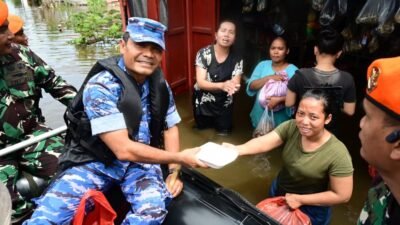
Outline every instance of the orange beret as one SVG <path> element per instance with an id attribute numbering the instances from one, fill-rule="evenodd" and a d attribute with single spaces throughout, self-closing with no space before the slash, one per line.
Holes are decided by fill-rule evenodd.
<path id="1" fill-rule="evenodd" d="M 16 15 L 10 14 L 8 17 L 9 27 L 8 27 L 10 31 L 14 34 L 15 34 L 20 31 L 24 24 L 24 22 L 21 17 L 20 17 Z"/>
<path id="2" fill-rule="evenodd" d="M 1 27 L 6 20 L 7 20 L 8 14 L 8 8 L 6 4 L 2 1 L 0 0 L 0 25 Z"/>
<path id="3" fill-rule="evenodd" d="M 366 98 L 393 117 L 400 120 L 400 57 L 395 57 L 393 58 L 384 58 L 376 60 L 369 66 L 367 73 L 367 82 Z"/>

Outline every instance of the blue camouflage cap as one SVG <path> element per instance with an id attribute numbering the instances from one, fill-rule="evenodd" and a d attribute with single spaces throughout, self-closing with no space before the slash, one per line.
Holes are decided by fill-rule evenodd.
<path id="1" fill-rule="evenodd" d="M 128 19 L 128 24 L 126 28 L 126 32 L 130 33 L 130 38 L 135 42 L 151 42 L 157 44 L 165 50 L 165 45 L 164 32 L 166 31 L 166 27 L 164 25 L 157 21 L 151 19 L 138 17 L 132 17 Z"/>

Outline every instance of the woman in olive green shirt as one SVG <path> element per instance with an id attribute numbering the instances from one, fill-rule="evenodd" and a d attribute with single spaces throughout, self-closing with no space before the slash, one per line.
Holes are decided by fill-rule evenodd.
<path id="1" fill-rule="evenodd" d="M 332 117 L 327 96 L 322 90 L 309 90 L 303 95 L 298 108 L 295 119 L 284 122 L 273 131 L 263 136 L 251 140 L 244 144 L 237 146 L 240 155 L 249 155 L 267 152 L 279 146 L 283 146 L 282 154 L 284 166 L 271 186 L 270 196 L 285 196 L 285 199 L 290 208 L 294 209 L 299 208 L 309 216 L 313 225 L 322 225 L 329 224 L 330 220 L 331 210 L 329 206 L 346 202 L 350 199 L 353 187 L 353 168 L 351 158 L 345 145 L 323 127 L 330 122 Z"/>

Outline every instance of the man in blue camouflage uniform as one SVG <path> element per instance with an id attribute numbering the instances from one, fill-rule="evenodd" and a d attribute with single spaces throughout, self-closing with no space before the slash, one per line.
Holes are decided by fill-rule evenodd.
<path id="1" fill-rule="evenodd" d="M 8 28 L 7 13 L 8 15 L 7 4 L 0 2 L 1 13 L 0 24 L 0 149 L 17 143 L 21 141 L 44 133 L 50 130 L 44 123 L 39 106 L 39 101 L 41 97 L 41 88 L 49 93 L 56 99 L 66 105 L 73 99 L 76 93 L 76 89 L 67 83 L 60 77 L 55 75 L 55 72 L 41 59 L 34 53 L 29 48 L 11 43 L 14 36 Z M 60 136 L 56 136 L 37 143 L 17 152 L 4 156 L 0 157 L 0 181 L 6 185 L 10 192 L 13 203 L 13 219 L 20 217 L 29 212 L 32 207 L 32 203 L 16 187 L 16 182 L 20 177 L 21 171 L 27 172 L 35 176 L 48 180 L 56 173 L 59 151 L 63 145 L 63 141 Z"/>
<path id="2" fill-rule="evenodd" d="M 360 154 L 369 164 L 377 169 L 379 178 L 374 181 L 374 186 L 369 190 L 367 199 L 361 213 L 357 225 L 396 225 L 400 224 L 400 138 L 400 57 L 375 60 L 369 67 L 367 75 L 368 83 L 366 95 L 363 104 L 366 115 L 361 119 L 360 124 L 361 131 L 359 135 L 361 142 L 361 149 Z"/>
<path id="3" fill-rule="evenodd" d="M 113 185 L 119 185 L 127 201 L 131 204 L 131 208 L 122 224 L 161 224 L 167 213 L 166 207 L 172 197 L 177 196 L 182 190 L 183 184 L 176 175 L 179 164 L 192 167 L 207 167 L 195 157 L 197 148 L 179 152 L 179 134 L 177 124 L 181 120 L 176 108 L 170 88 L 160 75 L 159 88 L 164 87 L 167 100 L 164 120 L 158 122 L 163 129 L 163 139 L 165 151 L 151 145 L 152 139 L 159 131 L 152 129 L 154 120 L 157 113 L 153 106 L 159 107 L 162 103 L 155 104 L 153 97 L 162 89 L 156 89 L 155 78 L 158 73 L 163 51 L 165 47 L 164 38 L 165 26 L 158 22 L 144 18 L 133 17 L 129 19 L 127 29 L 120 43 L 120 51 L 123 56 L 106 59 L 108 67 L 90 78 L 90 72 L 87 79 L 90 79 L 84 87 L 82 100 L 84 107 L 84 111 L 90 121 L 91 135 L 96 136 L 107 146 L 106 150 L 96 149 L 87 149 L 74 156 L 72 148 L 66 148 L 66 153 L 61 156 L 61 165 L 66 161 L 72 162 L 51 185 L 46 194 L 36 201 L 38 207 L 31 218 L 23 224 L 69 224 L 73 218 L 76 209 L 82 196 L 90 189 L 106 191 Z M 138 129 L 130 134 L 131 128 L 129 116 L 141 111 L 138 121 Z M 119 105 L 132 95 L 137 95 L 137 105 L 124 108 Z M 171 172 L 164 183 L 159 163 L 167 164 Z M 127 76 L 132 84 L 137 87 L 137 93 L 127 94 L 130 90 L 123 81 Z M 100 158 L 110 152 L 113 152 L 112 162 L 103 162 Z M 88 155 L 88 158 L 82 159 L 82 154 L 85 155 L 89 150 L 95 155 L 99 152 L 106 151 L 96 157 Z M 78 91 L 77 99 L 82 91 Z M 135 108 L 141 106 L 141 109 Z"/>

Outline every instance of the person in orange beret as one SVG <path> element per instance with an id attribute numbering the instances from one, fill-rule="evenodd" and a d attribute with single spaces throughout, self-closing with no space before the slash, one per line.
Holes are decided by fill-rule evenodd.
<path id="1" fill-rule="evenodd" d="M 375 167 L 381 179 L 369 190 L 367 199 L 358 221 L 357 225 L 390 225 L 399 224 L 400 216 L 400 144 L 400 57 L 376 59 L 368 68 L 367 77 L 368 82 L 366 92 L 366 96 L 363 102 L 365 112 L 365 116 L 361 119 L 359 137 L 361 141 L 361 147 L 360 154 L 371 166 Z"/>
<path id="2" fill-rule="evenodd" d="M 0 55 L 8 52 L 8 46 L 11 46 L 11 43 L 12 33 L 9 32 L 8 27 L 7 16 L 8 18 L 8 10 L 7 6 L 4 2 L 0 0 Z M 10 195 L 6 186 L 0 181 L 0 224 L 10 224 L 11 216 L 11 207 L 12 203 L 11 200 Z"/>
<path id="3" fill-rule="evenodd" d="M 8 8 L 6 4 L 2 1 L 0 0 L 0 56 L 2 55 L 11 53 L 11 46 L 12 40 L 14 36 L 13 33 L 10 32 L 8 28 L 9 23 L 7 19 L 8 15 Z"/>
<path id="4" fill-rule="evenodd" d="M 46 124 L 40 108 L 40 101 L 42 91 L 48 92 L 51 96 L 65 105 L 69 105 L 76 93 L 76 89 L 55 73 L 55 71 L 30 49 L 26 46 L 13 43 L 14 35 L 12 31 L 15 27 L 12 20 L 8 21 L 9 15 L 6 3 L 0 0 L 0 150 L 24 140 L 37 136 L 52 130 Z M 57 172 L 58 158 L 63 148 L 64 140 L 61 136 L 54 136 L 50 139 L 43 140 L 38 143 L 0 157 L 0 182 L 7 187 L 12 200 L 12 211 L 11 220 L 15 222 L 29 215 L 34 206 L 31 200 L 34 196 L 33 193 L 38 193 L 45 188 L 53 176 Z M 5 203 L 0 200 L 0 211 L 4 212 L 1 208 Z M 0 221 L 4 218 L 2 213 Z M 30 188 L 35 187 L 36 191 Z"/>
<path id="5" fill-rule="evenodd" d="M 2 1 L 0 0 L 0 26 L 4 25 L 2 24 L 6 22 L 8 15 L 8 8 L 6 4 Z"/>
<path id="6" fill-rule="evenodd" d="M 22 44 L 20 45 L 28 46 L 28 37 L 25 35 L 23 27 L 24 26 L 24 22 L 20 16 L 10 14 L 8 17 L 8 21 L 9 23 L 8 27 L 10 31 L 14 34 L 13 42 L 17 44 Z"/>

